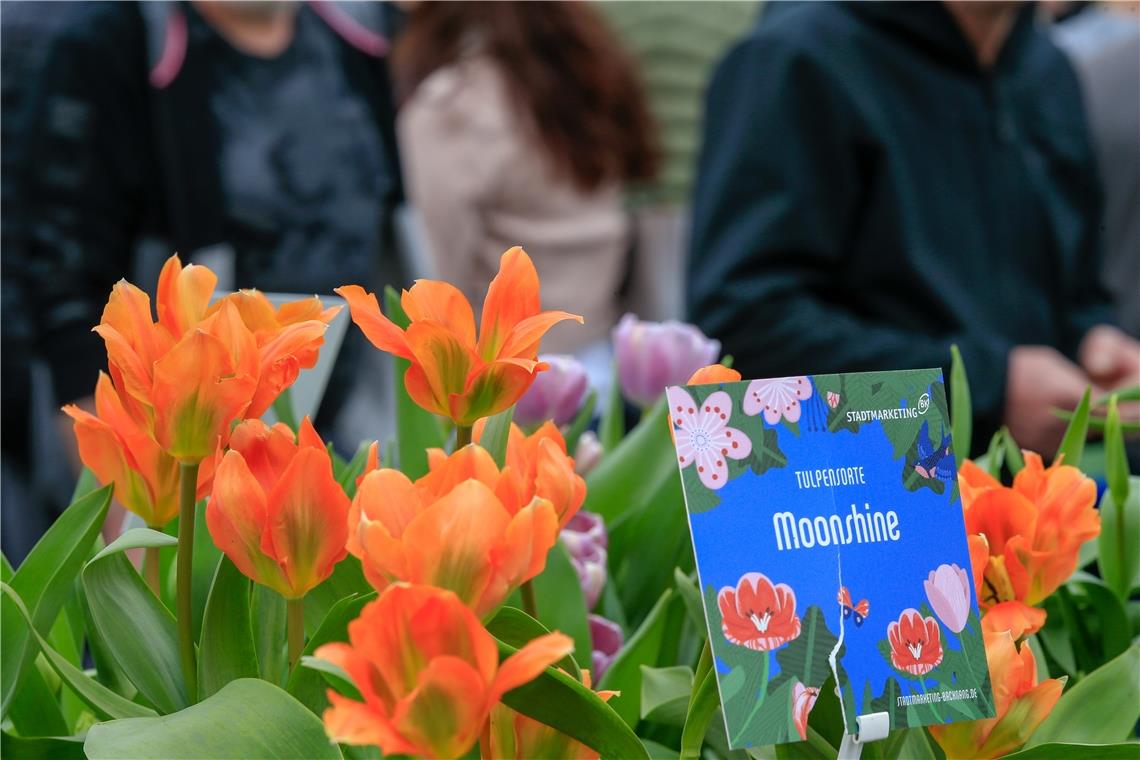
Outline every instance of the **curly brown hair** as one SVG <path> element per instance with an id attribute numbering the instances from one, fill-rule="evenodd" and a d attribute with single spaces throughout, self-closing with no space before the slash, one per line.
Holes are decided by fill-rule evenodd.
<path id="1" fill-rule="evenodd" d="M 393 53 L 393 70 L 400 99 L 405 101 L 420 83 L 436 70 L 460 59 L 470 34 L 478 35 L 482 51 L 500 66 L 519 115 L 530 122 L 556 169 L 569 176 L 577 187 L 587 192 L 609 182 L 635 182 L 653 178 L 659 162 L 655 129 L 635 66 L 597 12 L 583 2 L 432 2 L 420 2 L 412 8 Z"/>

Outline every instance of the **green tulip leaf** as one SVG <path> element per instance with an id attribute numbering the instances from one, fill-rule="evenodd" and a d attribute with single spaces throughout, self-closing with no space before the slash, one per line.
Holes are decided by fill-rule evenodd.
<path id="1" fill-rule="evenodd" d="M 1035 746 L 1004 756 L 1004 760 L 1136 760 L 1140 755 L 1140 745 L 1133 743 L 1105 744 L 1057 743 L 1048 743 Z"/>
<path id="2" fill-rule="evenodd" d="M 651 612 L 627 641 L 602 678 L 600 684 L 600 689 L 621 691 L 621 695 L 614 697 L 611 701 L 613 708 L 631 728 L 635 726 L 641 714 L 640 702 L 641 692 L 641 665 L 657 665 L 666 633 L 667 611 L 672 600 L 672 589 L 667 589 L 661 596 Z"/>
<path id="3" fill-rule="evenodd" d="M 375 591 L 360 595 L 354 595 L 341 600 L 331 608 L 324 619 L 310 637 L 302 653 L 304 658 L 311 656 L 320 646 L 332 642 L 343 642 L 348 640 L 347 628 L 349 623 L 359 617 L 364 606 L 376 598 Z M 321 674 L 313 670 L 312 666 L 296 668 L 289 674 L 286 690 L 315 714 L 320 715 L 328 705 L 326 694 Z"/>
<path id="4" fill-rule="evenodd" d="M 256 649 L 254 644 L 250 611 L 250 580 L 244 576 L 224 554 L 219 562 L 209 594 L 205 610 L 199 647 L 198 668 L 199 696 L 204 698 L 220 690 L 225 684 L 241 678 L 258 676 Z"/>
<path id="5" fill-rule="evenodd" d="M 1063 464 L 1079 467 L 1083 456 L 1086 438 L 1088 434 L 1091 393 L 1091 388 L 1086 388 L 1081 400 L 1071 417 L 1056 455 L 1056 459 L 1063 457 Z"/>
<path id="6" fill-rule="evenodd" d="M 520 648 L 533 639 L 550 633 L 550 629 L 521 610 L 510 606 L 504 606 L 497 611 L 495 615 L 486 625 L 487 630 L 499 640 L 516 648 Z M 581 673 L 578 665 L 573 656 L 569 655 L 559 662 L 556 666 L 564 670 L 577 680 L 581 680 Z"/>
<path id="7" fill-rule="evenodd" d="M 559 631 L 571 637 L 574 641 L 575 649 L 573 655 L 576 662 L 588 664 L 591 660 L 592 643 L 586 607 L 579 580 L 566 548 L 558 540 L 547 555 L 546 566 L 542 573 L 533 579 L 537 608 L 537 620 L 550 631 Z"/>
<path id="8" fill-rule="evenodd" d="M 951 345 L 951 365 L 949 383 L 951 410 L 951 428 L 954 451 L 959 462 L 969 458 L 972 432 L 972 405 L 966 368 L 957 345 Z"/>
<path id="9" fill-rule="evenodd" d="M 1099 743 L 1119 742 L 1129 737 L 1140 715 L 1140 644 L 1132 644 L 1125 652 L 1083 678 L 1064 693 L 1050 714 L 1029 739 L 1026 747 L 1036 747 L 1054 742 Z"/>
<path id="10" fill-rule="evenodd" d="M 694 674 L 689 666 L 674 666 L 659 668 L 641 665 L 641 718 L 653 722 L 680 727 L 684 725 L 693 688 Z"/>
<path id="11" fill-rule="evenodd" d="M 326 735 L 321 720 L 283 690 L 261 679 L 240 679 L 230 683 L 202 702 L 170 715 L 152 718 L 135 718 L 98 724 L 89 729 L 84 747 L 89 760 L 122 760 L 160 758 L 167 760 L 188 760 L 206 757 L 234 759 L 258 758 L 337 759 L 342 757 L 339 749 Z"/>

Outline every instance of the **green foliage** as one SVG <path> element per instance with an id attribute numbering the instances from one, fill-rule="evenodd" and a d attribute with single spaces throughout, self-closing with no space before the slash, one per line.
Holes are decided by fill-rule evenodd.
<path id="1" fill-rule="evenodd" d="M 208 597 L 199 644 L 198 675 L 200 697 L 204 698 L 216 692 L 229 682 L 241 678 L 258 676 L 257 661 L 250 615 L 250 581 L 233 564 L 229 559 L 223 556 L 220 560 Z"/>
<path id="2" fill-rule="evenodd" d="M 676 726 L 684 725 L 693 688 L 694 674 L 689 666 L 673 666 L 657 668 L 641 665 L 641 718 L 648 721 Z"/>
<path id="3" fill-rule="evenodd" d="M 715 710 L 719 705 L 719 696 L 716 673 L 713 669 L 708 669 L 692 697 L 685 720 L 681 743 L 681 757 L 695 759 L 700 757 L 700 751 L 710 721 Z"/>
<path id="4" fill-rule="evenodd" d="M 74 579 L 89 553 L 102 525 L 110 502 L 112 488 L 106 487 L 80 498 L 68 507 L 34 547 L 10 579 L 9 584 L 27 606 L 36 630 L 46 636 L 73 589 Z M 4 631 L 0 641 L 0 690 L 2 694 L 2 713 L 6 714 L 19 689 L 21 677 L 34 658 L 34 647 L 30 629 L 18 612 L 11 597 L 4 596 L 0 601 L 0 627 Z"/>
<path id="5" fill-rule="evenodd" d="M 626 512 L 639 512 L 650 504 L 653 495 L 659 492 L 661 482 L 676 472 L 676 461 L 667 418 L 665 400 L 663 399 L 642 415 L 641 420 L 616 447 L 606 449 L 607 454 L 586 479 L 588 490 L 583 509 L 601 514 L 609 525 Z"/>
<path id="6" fill-rule="evenodd" d="M 625 405 L 621 391 L 621 385 L 617 367 L 615 363 L 609 391 L 601 418 L 599 429 L 599 441 L 605 451 L 612 451 L 617 448 L 625 434 Z"/>
<path id="7" fill-rule="evenodd" d="M 1079 467 L 1083 456 L 1085 444 L 1088 432 L 1091 392 L 1091 388 L 1086 388 L 1081 400 L 1072 415 L 1056 454 L 1055 459 L 1063 458 L 1064 464 Z"/>
<path id="8" fill-rule="evenodd" d="M 951 426 L 954 451 L 959 462 L 969 458 L 972 433 L 972 405 L 966 369 L 957 345 L 951 345 L 951 366 L 949 382 L 951 407 Z"/>
<path id="9" fill-rule="evenodd" d="M 565 440 L 568 452 L 573 456 L 577 448 L 578 442 L 581 436 L 588 428 L 593 419 L 597 404 L 597 392 L 591 388 L 585 397 L 582 407 L 565 431 Z"/>
<path id="10" fill-rule="evenodd" d="M 1127 599 L 1131 590 L 1140 584 L 1140 476 L 1130 476 L 1126 499 L 1119 503 L 1111 490 L 1106 490 L 1100 502 L 1101 532 L 1097 540 L 1099 569 L 1105 581 L 1121 600 Z"/>
<path id="11" fill-rule="evenodd" d="M 1053 742 L 1046 744 L 1041 744 L 1004 756 L 1008 760 L 1136 760 L 1140 755 L 1140 745 L 1134 742 L 1114 744 L 1064 743 Z"/>
<path id="12" fill-rule="evenodd" d="M 162 757 L 171 760 L 204 758 L 306 758 L 314 760 L 341 758 L 340 750 L 326 737 L 321 720 L 281 689 L 260 679 L 241 679 L 227 685 L 206 700 L 172 715 L 152 718 L 133 718 L 97 724 L 88 731 L 84 749 L 89 760 L 124 760 Z"/>
<path id="13" fill-rule="evenodd" d="M 573 638 L 575 647 L 574 658 L 579 664 L 590 665 L 592 646 L 586 607 L 577 574 L 571 562 L 568 552 L 560 542 L 556 541 L 547 556 L 546 566 L 542 573 L 532 580 L 537 604 L 537 620 L 549 630 L 557 630 Z"/>
<path id="14" fill-rule="evenodd" d="M 641 665 L 656 665 L 666 633 L 666 613 L 672 599 L 672 590 L 666 590 L 660 597 L 657 603 L 638 629 L 629 637 L 621 651 L 611 664 L 598 685 L 600 689 L 621 691 L 621 695 L 613 697 L 611 701 L 612 708 L 631 728 L 635 726 L 641 713 L 640 703 L 641 691 Z"/>
<path id="15" fill-rule="evenodd" d="M 487 630 L 499 640 L 516 648 L 521 648 L 529 641 L 549 633 L 550 629 L 521 610 L 507 605 L 499 609 L 494 616 L 486 625 Z M 556 665 L 577 680 L 581 680 L 581 671 L 573 656 L 567 656 Z M 575 652 L 581 657 L 588 656 L 580 651 Z"/>
<path id="16" fill-rule="evenodd" d="M 310 636 L 302 653 L 303 657 L 311 656 L 319 647 L 327 643 L 348 641 L 347 627 L 349 623 L 357 618 L 365 605 L 376 598 L 375 591 L 362 594 L 352 594 L 342 599 L 331 607 L 325 617 Z M 320 715 L 328 705 L 325 689 L 320 675 L 312 670 L 311 668 L 297 667 L 290 673 L 286 687 L 288 692 L 307 707 L 315 714 Z"/>
<path id="17" fill-rule="evenodd" d="M 480 445 L 490 454 L 500 469 L 505 466 L 508 440 L 515 407 L 512 406 L 506 410 L 488 419 L 479 440 Z"/>
<path id="18" fill-rule="evenodd" d="M 602 757 L 635 760 L 648 757 L 646 749 L 626 721 L 596 694 L 569 675 L 548 667 L 538 678 L 507 693 L 502 700 L 509 707 L 556 729 L 574 738 L 599 752 Z M 499 641 L 500 657 L 508 657 L 516 651 L 514 647 Z"/>
<path id="19" fill-rule="evenodd" d="M 1132 644 L 1124 653 L 1106 663 L 1082 679 L 1064 693 L 1050 714 L 1029 740 L 1026 747 L 1035 747 L 1055 742 L 1093 743 L 1111 743 L 1123 741 L 1130 736 L 1140 715 L 1140 644 Z"/>
<path id="20" fill-rule="evenodd" d="M 98 554 L 83 568 L 82 579 L 94 625 L 115 661 L 143 697 L 161 713 L 172 713 L 187 706 L 188 700 L 180 668 L 175 619 L 152 593 L 123 553 L 124 549 L 167 545 L 171 538 L 154 530 L 130 531 Z"/>

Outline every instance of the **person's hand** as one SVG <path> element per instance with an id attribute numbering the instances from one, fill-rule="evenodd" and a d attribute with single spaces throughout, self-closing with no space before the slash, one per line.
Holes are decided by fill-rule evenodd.
<path id="1" fill-rule="evenodd" d="M 1098 325 L 1090 330 L 1081 342 L 1077 356 L 1081 365 L 1094 383 L 1108 390 L 1113 390 L 1121 387 L 1140 383 L 1140 342 L 1115 327 L 1108 325 Z"/>
<path id="2" fill-rule="evenodd" d="M 1052 407 L 1071 410 L 1077 406 L 1090 382 L 1089 377 L 1080 368 L 1054 349 L 1046 346 L 1017 346 L 1009 353 L 1004 415 L 1004 421 L 1016 441 L 1021 447 L 1051 456 L 1061 441 L 1067 422 L 1052 414 Z"/>

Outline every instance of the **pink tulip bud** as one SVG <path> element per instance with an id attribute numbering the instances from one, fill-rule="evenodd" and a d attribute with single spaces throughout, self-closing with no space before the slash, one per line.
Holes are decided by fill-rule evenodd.
<path id="1" fill-rule="evenodd" d="M 644 408 L 653 404 L 663 393 L 666 386 L 684 384 L 698 369 L 715 363 L 720 354 L 721 342 L 707 338 L 696 326 L 674 321 L 660 323 L 639 321 L 633 314 L 626 314 L 614 331 L 614 349 L 622 391 L 629 400 Z"/>
<path id="2" fill-rule="evenodd" d="M 538 358 L 549 365 L 549 369 L 536 375 L 535 380 L 517 403 L 513 420 L 523 427 L 535 426 L 547 420 L 553 420 L 556 425 L 561 426 L 570 423 L 581 409 L 588 387 L 588 376 L 585 368 L 575 357 L 560 355 L 543 355 Z"/>
<path id="3" fill-rule="evenodd" d="M 593 647 L 592 656 L 592 678 L 595 683 L 600 682 L 604 674 L 616 657 L 624 642 L 624 633 L 619 625 L 599 615 L 591 614 L 588 619 Z"/>
<path id="4" fill-rule="evenodd" d="M 956 564 L 942 564 L 935 570 L 930 572 L 923 585 L 932 609 L 945 626 L 954 633 L 960 633 L 965 626 L 970 612 L 971 600 L 970 581 L 966 572 Z"/>
<path id="5" fill-rule="evenodd" d="M 560 537 L 569 554 L 578 576 L 587 607 L 592 610 L 599 599 L 607 579 L 607 536 L 602 518 L 596 514 L 579 511 L 561 532 Z"/>

